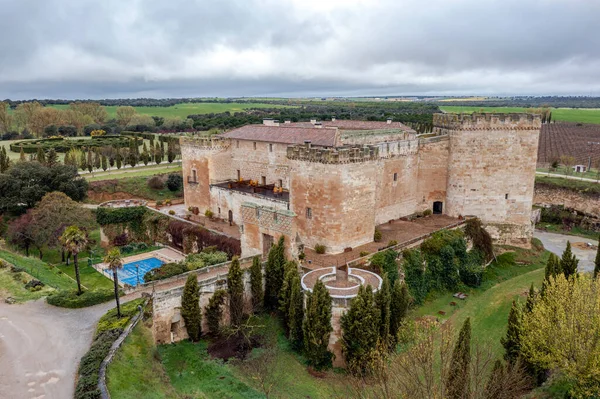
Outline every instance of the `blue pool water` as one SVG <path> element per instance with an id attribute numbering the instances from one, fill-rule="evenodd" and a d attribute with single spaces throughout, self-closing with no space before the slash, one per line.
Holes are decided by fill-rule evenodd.
<path id="1" fill-rule="evenodd" d="M 164 262 L 156 257 L 151 257 L 137 261 L 124 264 L 122 269 L 117 271 L 118 278 L 120 282 L 133 286 L 138 285 L 138 270 L 136 264 L 139 268 L 139 284 L 143 284 L 145 282 L 143 276 L 150 270 L 157 268 L 166 262 Z M 108 274 L 112 273 L 109 269 L 104 269 Z"/>

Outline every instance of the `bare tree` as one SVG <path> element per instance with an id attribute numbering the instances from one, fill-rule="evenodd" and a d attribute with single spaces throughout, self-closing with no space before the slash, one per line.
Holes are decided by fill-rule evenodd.
<path id="1" fill-rule="evenodd" d="M 575 163 L 575 159 L 573 156 L 563 155 L 560 158 L 561 163 L 564 165 L 565 171 L 565 175 L 569 175 L 572 171 L 572 168 Z"/>

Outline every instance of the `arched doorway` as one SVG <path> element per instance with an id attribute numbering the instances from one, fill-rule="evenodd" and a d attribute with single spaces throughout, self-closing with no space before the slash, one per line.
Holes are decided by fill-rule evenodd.
<path id="1" fill-rule="evenodd" d="M 433 204 L 433 214 L 442 214 L 443 212 L 443 202 L 439 201 L 435 201 Z"/>

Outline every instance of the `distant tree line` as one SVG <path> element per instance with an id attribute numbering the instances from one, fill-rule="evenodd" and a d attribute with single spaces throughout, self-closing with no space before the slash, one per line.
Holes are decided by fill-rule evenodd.
<path id="1" fill-rule="evenodd" d="M 476 101 L 468 101 L 434 102 L 436 105 L 447 106 L 482 107 L 553 107 L 557 108 L 561 107 L 566 108 L 600 108 L 600 97 L 572 96 L 554 96 L 532 97 L 525 96 L 521 97 L 511 97 L 489 98 Z"/>

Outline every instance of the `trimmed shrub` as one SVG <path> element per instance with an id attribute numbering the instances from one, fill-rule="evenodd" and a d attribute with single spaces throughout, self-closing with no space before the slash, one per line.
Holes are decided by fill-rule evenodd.
<path id="1" fill-rule="evenodd" d="M 375 229 L 374 234 L 374 240 L 375 242 L 379 242 L 383 239 L 381 231 L 379 229 Z"/>
<path id="2" fill-rule="evenodd" d="M 169 215 L 174 215 L 177 213 L 173 210 L 169 210 Z"/>
<path id="3" fill-rule="evenodd" d="M 167 184 L 166 182 L 167 187 L 170 191 L 175 192 L 181 190 L 183 186 L 183 177 L 179 174 L 169 174 L 167 180 Z"/>
<path id="4" fill-rule="evenodd" d="M 105 290 L 99 289 L 101 290 L 92 290 L 84 291 L 81 295 L 77 295 L 77 291 L 62 290 L 47 297 L 47 303 L 54 306 L 68 308 L 81 308 L 91 306 L 109 301 L 114 299 L 114 291 L 109 289 Z"/>
<path id="5" fill-rule="evenodd" d="M 205 217 L 212 218 L 213 218 L 214 214 L 210 209 L 207 209 L 205 212 Z"/>
<path id="6" fill-rule="evenodd" d="M 370 254 L 370 252 L 366 251 L 361 251 L 359 254 L 360 257 L 362 257 L 366 256 Z"/>
<path id="7" fill-rule="evenodd" d="M 390 240 L 388 243 L 388 247 L 391 247 L 396 245 L 399 243 L 395 240 Z"/>
<path id="8" fill-rule="evenodd" d="M 427 210 L 423 211 L 423 216 L 426 217 L 432 215 L 433 213 L 431 209 L 425 209 Z"/>
<path id="9" fill-rule="evenodd" d="M 166 263 L 157 268 L 151 270 L 147 272 L 144 276 L 144 281 L 146 282 L 159 280 L 168 278 L 189 271 L 186 263 L 182 262 L 173 262 L 171 263 Z"/>
<path id="10" fill-rule="evenodd" d="M 153 176 L 147 180 L 148 187 L 155 190 L 161 190 L 165 188 L 165 184 L 163 180 L 160 176 Z"/>
<path id="11" fill-rule="evenodd" d="M 326 246 L 321 244 L 316 244 L 314 249 L 317 254 L 325 254 L 326 250 Z"/>

